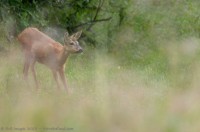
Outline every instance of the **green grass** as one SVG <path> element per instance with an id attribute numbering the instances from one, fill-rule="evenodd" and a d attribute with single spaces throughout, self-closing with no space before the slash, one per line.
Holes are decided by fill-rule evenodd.
<path id="1" fill-rule="evenodd" d="M 152 68 L 140 69 L 128 68 L 121 66 L 119 62 L 108 55 L 86 48 L 85 53 L 78 55 L 71 55 L 66 65 L 66 74 L 69 87 L 73 93 L 67 94 L 64 90 L 58 91 L 50 71 L 44 66 L 40 64 L 36 64 L 37 76 L 40 81 L 40 89 L 37 93 L 30 73 L 29 81 L 30 85 L 28 85 L 24 82 L 22 73 L 23 65 L 23 56 L 19 47 L 15 47 L 0 58 L 0 107 L 0 123 L 2 127 L 15 127 L 21 130 L 31 128 L 43 132 L 45 128 L 49 128 L 64 127 L 70 129 L 69 131 L 85 132 L 102 131 L 123 131 L 130 132 L 134 131 L 138 132 L 155 131 L 174 132 L 181 131 L 196 131 L 200 130 L 198 123 L 200 120 L 198 100 L 199 100 L 198 89 L 198 82 L 199 76 L 197 76 L 199 69 L 195 63 L 196 69 L 190 70 L 195 72 L 191 79 L 190 88 L 183 90 L 179 87 L 183 85 L 173 85 L 174 82 L 164 76 L 159 76 L 152 74 L 155 70 Z M 178 78 L 173 81 L 180 81 Z M 184 75 L 179 73 L 179 76 Z"/>

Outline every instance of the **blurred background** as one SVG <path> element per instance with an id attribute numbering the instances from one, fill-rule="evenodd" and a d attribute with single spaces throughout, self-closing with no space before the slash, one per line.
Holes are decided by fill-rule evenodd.
<path id="1" fill-rule="evenodd" d="M 29 128 L 33 131 L 45 132 L 52 128 L 55 131 L 61 131 L 54 128 L 65 128 L 66 131 L 87 132 L 101 131 L 110 132 L 180 132 L 199 132 L 200 128 L 199 124 L 200 120 L 200 106 L 198 103 L 200 91 L 199 87 L 200 73 L 200 0 L 42 0 L 1 0 L 0 3 L 0 131 L 30 131 Z M 36 27 L 50 36 L 58 42 L 63 43 L 63 36 L 67 30 L 70 34 L 83 29 L 83 33 L 79 41 L 84 50 L 83 54 L 71 55 L 66 63 L 66 76 L 71 93 L 67 95 L 64 90 L 58 91 L 57 89 L 50 70 L 44 66 L 39 64 L 36 65 L 37 77 L 40 82 L 40 90 L 36 92 L 32 76 L 29 77 L 29 85 L 23 81 L 23 63 L 24 57 L 19 43 L 16 39 L 17 35 L 27 27 Z"/>

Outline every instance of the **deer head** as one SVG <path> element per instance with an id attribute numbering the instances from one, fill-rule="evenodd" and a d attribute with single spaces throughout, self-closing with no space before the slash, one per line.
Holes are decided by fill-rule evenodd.
<path id="1" fill-rule="evenodd" d="M 67 32 L 65 33 L 64 40 L 64 46 L 65 50 L 69 52 L 70 53 L 81 53 L 83 50 L 81 46 L 79 44 L 78 40 L 80 37 L 82 33 L 82 31 L 79 31 L 79 32 L 72 34 L 74 35 L 69 36 L 69 33 Z"/>

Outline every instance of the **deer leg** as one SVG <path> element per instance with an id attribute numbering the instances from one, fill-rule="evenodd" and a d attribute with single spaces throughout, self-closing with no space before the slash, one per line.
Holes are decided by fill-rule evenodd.
<path id="1" fill-rule="evenodd" d="M 31 68 L 33 76 L 36 86 L 37 90 L 39 87 L 38 82 L 36 78 L 35 66 L 36 60 L 32 58 L 31 63 Z"/>
<path id="2" fill-rule="evenodd" d="M 57 85 L 57 88 L 60 89 L 60 86 L 58 80 L 58 75 L 56 70 L 52 70 L 53 75 Z"/>
<path id="3" fill-rule="evenodd" d="M 67 87 L 66 79 L 64 73 L 64 68 L 61 68 L 59 71 L 60 76 L 63 83 L 65 89 L 68 90 Z"/>
<path id="4" fill-rule="evenodd" d="M 28 71 L 30 66 L 30 62 L 29 57 L 26 57 L 25 60 L 23 72 L 24 75 L 24 79 L 27 80 L 28 78 Z"/>
<path id="5" fill-rule="evenodd" d="M 28 73 L 30 65 L 30 60 L 31 56 L 28 50 L 24 50 L 25 59 L 24 64 L 23 72 L 25 81 L 26 80 L 28 79 Z"/>

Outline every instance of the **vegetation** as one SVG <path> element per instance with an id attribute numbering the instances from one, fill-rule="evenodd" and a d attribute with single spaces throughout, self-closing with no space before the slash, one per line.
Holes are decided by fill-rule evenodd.
<path id="1" fill-rule="evenodd" d="M 177 132 L 188 131 L 197 132 L 200 130 L 199 123 L 200 120 L 198 100 L 200 99 L 199 93 L 200 65 L 199 56 L 200 58 L 200 14 L 199 10 L 200 0 L 106 0 L 26 0 L 1 0 L 0 3 L 0 108 L 0 132 L 2 127 L 12 127 L 13 131 L 22 128 L 27 130 L 30 126 L 34 131 L 43 132 L 45 128 L 68 128 L 68 131 L 75 131 L 86 132 L 101 131 L 116 132 L 114 131 L 141 132 L 151 131 L 160 132 Z M 32 77 L 29 80 L 29 85 L 24 82 L 22 73 L 23 65 L 23 55 L 21 51 L 21 47 L 15 39 L 18 33 L 28 26 L 37 27 L 61 43 L 63 42 L 63 35 L 66 30 L 72 33 L 78 30 L 83 30 L 83 35 L 80 41 L 85 50 L 83 54 L 79 55 L 71 55 L 66 65 L 66 74 L 71 94 L 66 94 L 64 90 L 58 91 L 49 70 L 44 66 L 39 64 L 36 66 L 38 77 L 41 82 L 40 90 L 36 93 Z"/>

